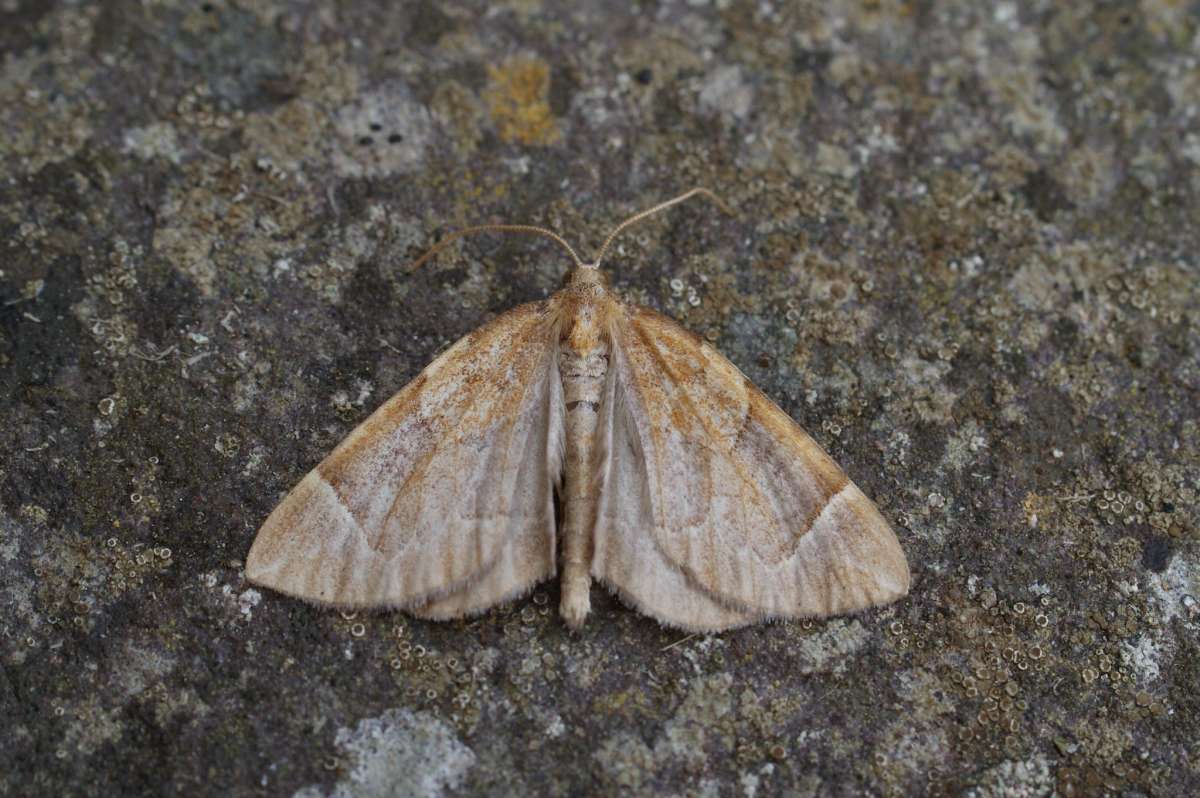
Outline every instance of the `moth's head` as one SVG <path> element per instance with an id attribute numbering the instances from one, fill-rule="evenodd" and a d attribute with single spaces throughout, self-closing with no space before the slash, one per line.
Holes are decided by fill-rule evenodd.
<path id="1" fill-rule="evenodd" d="M 583 264 L 573 269 L 566 274 L 563 281 L 563 288 L 579 290 L 605 290 L 610 286 L 607 276 L 594 264 Z"/>

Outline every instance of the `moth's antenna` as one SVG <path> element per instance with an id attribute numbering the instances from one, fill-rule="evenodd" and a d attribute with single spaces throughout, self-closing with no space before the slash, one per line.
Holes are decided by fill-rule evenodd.
<path id="1" fill-rule="evenodd" d="M 630 226 L 648 217 L 687 200 L 696 195 L 703 195 L 715 203 L 724 212 L 732 216 L 736 215 L 732 209 L 713 192 L 705 188 L 697 187 L 640 212 L 626 219 L 615 227 L 604 242 L 591 266 L 597 268 L 611 243 L 620 233 Z"/>
<path id="2" fill-rule="evenodd" d="M 552 231 L 545 228 L 529 225 L 490 224 L 470 227 L 451 233 L 428 250 L 413 264 L 412 270 L 417 269 L 453 241 L 460 238 L 479 233 L 492 232 L 520 233 L 541 235 L 550 238 L 567 250 L 575 264 L 576 268 L 582 268 L 584 264 L 574 249 L 560 236 Z"/>

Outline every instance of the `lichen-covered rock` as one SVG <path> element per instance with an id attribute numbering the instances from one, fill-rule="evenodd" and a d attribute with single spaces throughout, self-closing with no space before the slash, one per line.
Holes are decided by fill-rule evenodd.
<path id="1" fill-rule="evenodd" d="M 666 2 L 632 11 L 621 3 L 48 3 L 0 2 L 0 754 L 0 794 L 383 795 L 1003 795 L 1192 794 L 1200 792 L 1200 356 L 1199 19 L 1188 4 Z M 557 585 L 473 620 L 444 624 L 324 611 L 247 585 L 241 566 L 255 531 L 286 490 L 440 349 L 503 309 L 554 291 L 569 264 L 543 242 L 487 236 L 462 243 L 414 272 L 411 261 L 448 229 L 491 220 L 545 224 L 591 253 L 614 221 L 695 184 L 717 189 L 739 213 L 730 219 L 699 203 L 675 209 L 623 236 L 606 265 L 617 289 L 710 339 L 816 437 L 895 524 L 914 571 L 913 593 L 899 604 L 848 619 L 761 626 L 708 638 L 665 631 L 596 588 L 588 628 L 570 636 L 556 617 Z"/>

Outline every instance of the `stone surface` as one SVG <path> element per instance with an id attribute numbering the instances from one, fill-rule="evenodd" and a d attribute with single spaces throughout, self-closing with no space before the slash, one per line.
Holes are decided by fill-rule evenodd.
<path id="1" fill-rule="evenodd" d="M 1178 795 L 1200 793 L 1200 413 L 1200 127 L 1200 24 L 1195 3 L 758 2 L 514 3 L 3 2 L 0 12 L 0 794 L 379 795 L 907 795 Z M 548 241 L 486 237 L 463 243 L 415 273 L 410 262 L 448 229 L 490 220 L 548 224 L 590 252 L 616 220 L 694 184 L 717 188 L 740 213 L 733 220 L 698 201 L 631 230 L 606 266 L 618 288 L 711 339 L 819 440 L 896 524 L 916 578 L 908 600 L 852 619 L 771 625 L 708 638 L 663 630 L 596 588 L 596 613 L 580 636 L 569 635 L 555 614 L 557 586 L 467 623 L 429 624 L 392 614 L 346 617 L 248 586 L 240 568 L 256 528 L 286 490 L 441 348 L 508 306 L 554 291 L 568 263 Z"/>

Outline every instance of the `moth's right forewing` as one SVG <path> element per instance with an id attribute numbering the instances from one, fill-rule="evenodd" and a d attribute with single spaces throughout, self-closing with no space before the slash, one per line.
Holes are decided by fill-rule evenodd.
<path id="1" fill-rule="evenodd" d="M 906 559 L 891 528 L 872 503 L 808 435 L 715 350 L 671 320 L 645 308 L 629 308 L 614 333 L 622 342 L 613 350 L 617 392 L 628 405 L 626 434 L 642 452 L 648 499 L 638 518 L 625 518 L 622 528 L 647 530 L 665 559 L 686 574 L 689 584 L 730 609 L 761 617 L 811 617 L 846 613 L 892 601 L 908 592 L 909 572 Z"/>
<path id="2" fill-rule="evenodd" d="M 652 480 L 631 413 L 635 410 L 627 402 L 627 393 L 618 390 L 618 369 L 610 368 L 600 408 L 601 416 L 598 427 L 599 483 L 591 575 L 617 593 L 623 601 L 663 624 L 694 632 L 711 632 L 743 626 L 762 619 L 759 613 L 737 609 L 720 602 L 694 584 L 679 567 L 664 556 L 655 539 L 653 500 L 659 486 Z M 612 360 L 620 361 L 619 337 L 614 336 Z"/>
<path id="3" fill-rule="evenodd" d="M 460 340 L 350 434 L 273 512 L 260 530 L 246 562 L 247 577 L 258 584 L 319 603 L 345 607 L 423 606 L 481 582 L 515 537 L 534 536 L 532 547 L 524 540 L 509 557 L 554 550 L 553 487 L 561 472 L 562 409 L 556 364 L 555 334 L 551 301 L 517 307 Z M 544 554 L 535 564 L 520 562 L 506 573 L 514 579 L 540 579 L 545 575 Z M 528 584 L 491 585 L 492 594 L 503 596 L 527 589 Z"/>

